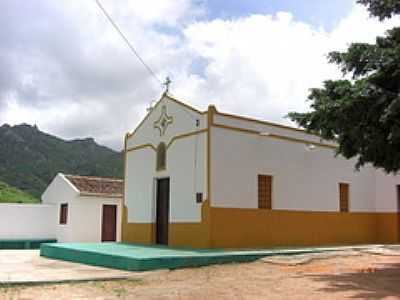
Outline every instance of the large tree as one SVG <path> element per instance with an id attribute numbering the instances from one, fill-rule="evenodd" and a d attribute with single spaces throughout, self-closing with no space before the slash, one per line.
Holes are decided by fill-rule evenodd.
<path id="1" fill-rule="evenodd" d="M 322 88 L 312 88 L 307 99 L 311 102 L 311 111 L 304 113 L 293 112 L 288 114 L 290 118 L 309 131 L 321 135 L 324 139 L 337 141 L 338 145 L 337 153 L 347 158 L 357 157 L 357 168 L 369 163 L 378 168 L 382 168 L 389 173 L 395 173 L 400 170 L 400 27 L 396 27 L 386 32 L 385 36 L 377 37 L 375 44 L 357 43 L 351 44 L 346 52 L 332 52 L 328 54 L 329 62 L 337 64 L 341 69 L 344 75 L 351 75 L 351 79 L 333 80 L 325 81 Z M 384 19 L 400 13 L 400 0 L 358 0 L 361 4 L 366 5 L 371 15 Z"/>

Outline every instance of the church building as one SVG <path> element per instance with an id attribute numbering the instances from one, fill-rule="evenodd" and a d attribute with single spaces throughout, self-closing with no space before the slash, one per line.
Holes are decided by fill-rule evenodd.
<path id="1" fill-rule="evenodd" d="M 355 160 L 348 160 L 335 155 L 336 144 L 296 128 L 221 112 L 211 105 L 204 111 L 200 111 L 165 93 L 133 132 L 126 135 L 124 150 L 125 158 L 124 203 L 122 221 L 122 241 L 149 244 L 163 244 L 175 247 L 210 248 L 251 248 L 260 247 L 333 245 L 400 242 L 400 176 L 387 175 L 369 166 L 355 172 Z"/>

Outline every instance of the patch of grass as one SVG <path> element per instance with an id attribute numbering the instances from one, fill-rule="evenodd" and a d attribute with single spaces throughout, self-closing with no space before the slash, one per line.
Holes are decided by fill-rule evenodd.
<path id="1" fill-rule="evenodd" d="M 40 200 L 31 195 L 20 190 L 16 188 L 12 187 L 5 183 L 1 181 L 0 182 L 0 203 L 40 203 Z"/>

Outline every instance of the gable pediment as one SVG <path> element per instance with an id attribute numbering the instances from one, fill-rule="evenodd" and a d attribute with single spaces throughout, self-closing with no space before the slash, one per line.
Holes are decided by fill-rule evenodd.
<path id="1" fill-rule="evenodd" d="M 206 114 L 169 96 L 164 94 L 160 100 L 155 105 L 138 126 L 132 134 L 128 134 L 127 141 L 127 146 L 128 148 L 146 144 L 150 144 L 156 147 L 161 142 L 168 144 L 173 137 L 179 135 L 206 128 Z"/>

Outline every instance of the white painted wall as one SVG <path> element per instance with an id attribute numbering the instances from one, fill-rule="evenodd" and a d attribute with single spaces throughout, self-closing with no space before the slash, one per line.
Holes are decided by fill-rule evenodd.
<path id="1" fill-rule="evenodd" d="M 55 231 L 56 223 L 56 205 L 30 204 L 5 204 L 0 204 L 0 240 L 11 239 L 55 239 L 56 237 Z"/>
<path id="2" fill-rule="evenodd" d="M 125 204 L 128 209 L 128 222 L 145 223 L 151 223 L 153 219 L 153 181 L 156 164 L 156 154 L 152 148 L 143 148 L 130 152 L 128 152 L 126 156 L 125 185 Z M 168 151 L 167 154 L 167 165 L 169 165 L 168 158 Z"/>
<path id="3" fill-rule="evenodd" d="M 128 210 L 128 222 L 145 223 L 155 222 L 156 216 L 156 205 L 155 197 L 156 179 L 170 177 L 170 222 L 201 222 L 201 204 L 196 203 L 195 196 L 197 192 L 203 193 L 203 199 L 206 199 L 206 159 L 205 155 L 206 139 L 206 132 L 196 135 L 177 140 L 167 149 L 167 168 L 163 171 L 156 171 L 156 152 L 149 147 L 129 152 L 126 158 L 125 199 Z"/>
<path id="4" fill-rule="evenodd" d="M 91 196 L 81 196 L 69 202 L 69 206 L 67 225 L 63 225 L 68 227 L 69 235 L 63 239 L 60 238 L 60 242 L 101 242 L 102 224 L 102 213 L 103 205 L 117 205 L 117 241 L 120 241 L 121 233 L 120 234 L 121 214 L 121 203 L 122 199 L 118 198 L 95 197 Z"/>
<path id="5" fill-rule="evenodd" d="M 397 185 L 400 185 L 400 176 L 388 175 L 381 171 L 376 171 L 376 211 L 383 212 L 391 212 L 396 211 L 400 212 L 400 208 L 397 199 Z"/>
<path id="6" fill-rule="evenodd" d="M 69 221 L 67 224 L 59 224 L 59 220 L 60 208 L 61 204 L 68 203 L 68 218 L 69 218 L 71 207 L 71 201 L 79 197 L 79 191 L 66 179 L 62 173 L 58 173 L 46 189 L 41 198 L 43 204 L 52 204 L 56 205 L 56 237 L 59 242 L 67 242 L 74 241 L 73 229 Z"/>
<path id="7" fill-rule="evenodd" d="M 168 150 L 168 157 L 170 164 L 164 174 L 159 174 L 159 177 L 166 176 L 170 176 L 170 194 L 171 196 L 170 209 L 171 222 L 201 222 L 201 203 L 196 203 L 196 193 L 199 192 L 203 193 L 203 200 L 206 196 L 206 150 L 206 133 L 201 134 L 176 141 Z"/>
<path id="8" fill-rule="evenodd" d="M 350 211 L 375 211 L 375 203 L 376 187 L 375 176 L 376 170 L 370 167 L 363 168 L 360 172 L 354 170 L 355 161 L 335 157 L 333 149 L 318 146 L 312 151 L 304 144 L 264 136 L 244 133 L 220 128 L 212 127 L 211 162 L 211 192 L 211 206 L 221 207 L 258 208 L 257 191 L 257 174 L 268 174 L 273 176 L 273 209 L 280 209 L 316 211 L 339 211 L 339 193 L 338 182 L 345 182 L 350 184 Z M 393 195 L 389 195 L 386 191 L 394 183 L 385 181 L 385 188 L 380 188 L 380 197 L 394 200 Z"/>
<path id="9" fill-rule="evenodd" d="M 127 152 L 126 161 L 125 192 L 125 202 L 128 209 L 128 222 L 146 223 L 155 222 L 156 215 L 155 202 L 156 178 L 170 177 L 170 222 L 201 222 L 201 204 L 196 204 L 195 192 L 203 192 L 203 199 L 207 199 L 206 190 L 206 133 L 199 134 L 175 140 L 167 150 L 167 170 L 156 172 L 156 152 L 149 147 Z M 127 140 L 127 149 L 137 146 L 150 143 L 156 147 L 161 142 L 169 143 L 173 137 L 205 128 L 206 124 L 206 116 L 198 114 L 184 106 L 165 98 L 149 116 L 145 122 L 134 135 Z M 169 126 L 164 136 L 160 136 L 158 129 L 154 128 L 153 123 L 160 117 L 162 104 L 167 106 L 167 114 L 174 118 L 173 124 Z M 200 118 L 201 122 L 199 127 L 194 126 L 196 117 Z"/>
<path id="10" fill-rule="evenodd" d="M 42 195 L 42 203 L 51 204 L 55 206 L 55 232 L 58 242 L 101 242 L 102 218 L 102 204 L 113 204 L 117 205 L 117 241 L 120 241 L 120 228 L 121 208 L 122 198 L 111 198 L 92 196 L 81 196 L 78 190 L 65 178 L 63 174 L 59 173 L 53 180 Z M 60 206 L 66 202 L 68 205 L 67 224 L 59 224 Z"/>

